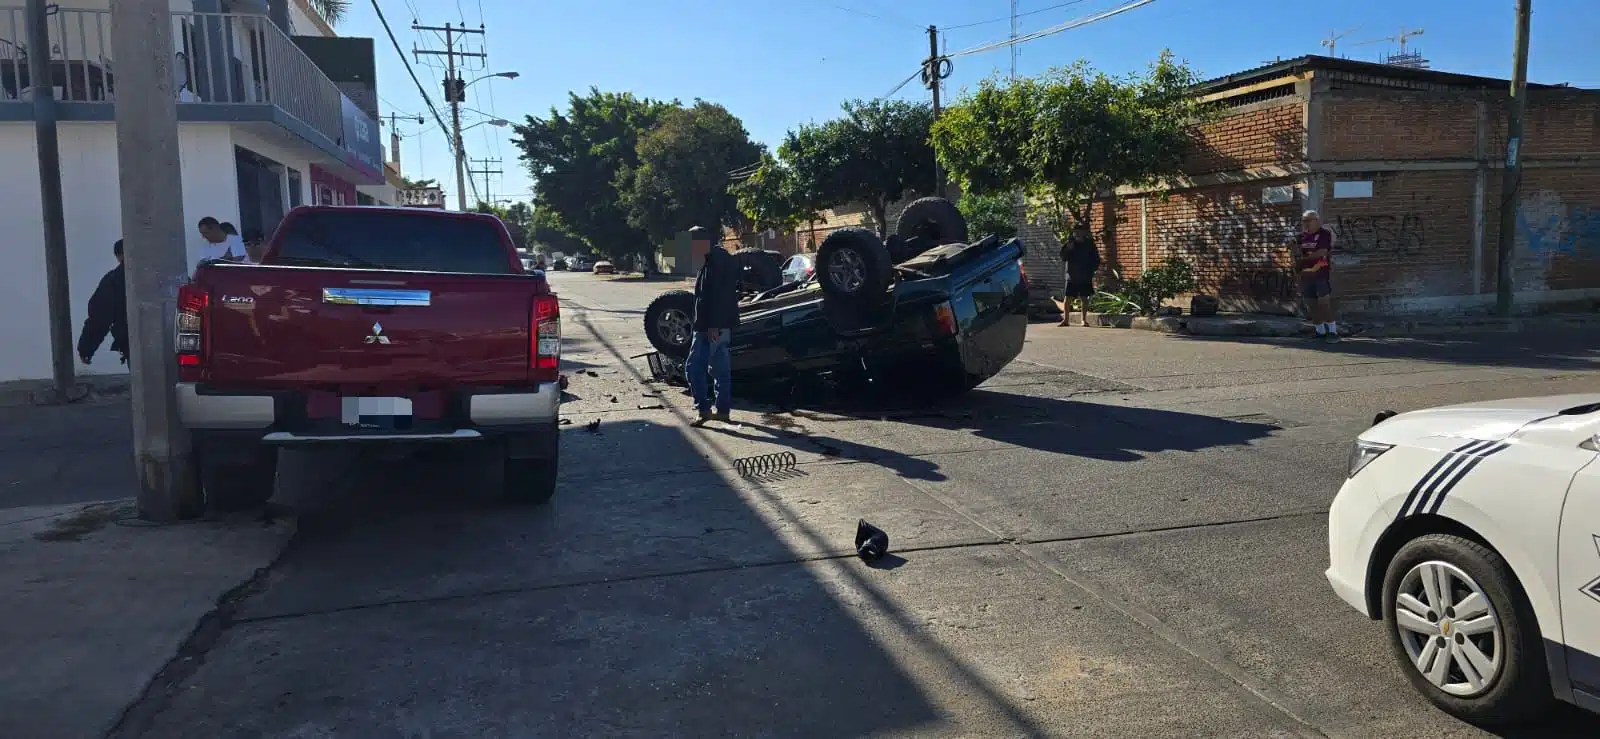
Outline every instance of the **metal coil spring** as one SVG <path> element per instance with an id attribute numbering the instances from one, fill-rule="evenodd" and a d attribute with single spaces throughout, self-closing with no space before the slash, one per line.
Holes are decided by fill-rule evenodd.
<path id="1" fill-rule="evenodd" d="M 747 478 L 768 476 L 790 471 L 795 468 L 797 461 L 795 454 L 791 452 L 780 452 L 741 458 L 733 460 L 733 467 L 742 476 Z"/>

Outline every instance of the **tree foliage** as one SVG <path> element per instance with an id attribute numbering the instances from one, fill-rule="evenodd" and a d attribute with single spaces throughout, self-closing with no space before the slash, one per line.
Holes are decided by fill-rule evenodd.
<path id="1" fill-rule="evenodd" d="M 730 191 L 731 173 L 758 160 L 763 148 L 752 142 L 741 121 L 721 105 L 697 99 L 692 106 L 667 108 L 660 115 L 657 124 L 639 138 L 636 147 L 637 165 L 622 168 L 616 182 L 628 223 L 657 241 L 664 241 L 693 226 L 700 225 L 716 230 L 722 225 L 741 226 L 742 216 Z"/>
<path id="2" fill-rule="evenodd" d="M 1003 240 L 1009 239 L 1016 235 L 1016 229 L 1013 223 L 1016 213 L 1014 196 L 1008 194 L 995 193 L 991 194 L 969 194 L 960 199 L 958 207 L 968 224 L 971 236 L 975 239 L 992 234 Z"/>
<path id="3" fill-rule="evenodd" d="M 531 226 L 528 237 L 532 243 L 547 246 L 549 250 L 570 253 L 587 251 L 590 247 L 581 238 L 571 233 L 570 229 L 562 222 L 552 209 L 543 206 L 532 209 L 530 222 Z"/>
<path id="4" fill-rule="evenodd" d="M 1024 192 L 1038 215 L 1044 217 L 1064 239 L 1074 221 L 1088 222 L 1090 200 L 1124 186 L 1156 187 L 1179 174 L 1185 157 L 1199 142 L 1198 128 L 1211 114 L 1191 93 L 1197 75 L 1166 51 L 1145 72 L 1120 79 L 1095 71 L 1085 61 L 1038 76 L 1013 81 L 992 77 L 947 110 L 933 128 L 933 143 L 941 162 L 966 192 L 981 194 Z"/>
<path id="5" fill-rule="evenodd" d="M 805 125 L 788 134 L 778 156 L 794 175 L 796 193 L 801 202 L 815 210 L 855 202 L 865 203 L 871 211 L 880 235 L 887 233 L 886 207 L 911 192 L 931 193 L 936 185 L 934 152 L 928 140 L 933 119 L 930 105 L 888 100 L 864 101 L 857 100 L 843 104 L 844 116 L 821 124 Z"/>
<path id="6" fill-rule="evenodd" d="M 729 189 L 736 199 L 739 210 L 750 225 L 757 229 L 791 230 L 812 217 L 819 209 L 804 200 L 799 192 L 797 178 L 792 169 L 771 155 L 763 152 L 760 164 L 750 176 L 732 184 Z"/>
<path id="7" fill-rule="evenodd" d="M 568 110 L 564 113 L 553 108 L 545 119 L 528 116 L 525 123 L 514 127 L 516 143 L 535 183 L 539 214 L 549 211 L 565 232 L 610 256 L 653 251 L 648 234 L 629 223 L 628 210 L 622 204 L 622 192 L 632 186 L 620 176 L 639 167 L 637 146 L 641 137 L 656 124 L 672 104 L 636 97 L 629 93 L 610 93 L 591 88 L 585 96 L 569 92 Z"/>
<path id="8" fill-rule="evenodd" d="M 416 180 L 408 178 L 402 176 L 402 189 L 424 189 L 438 186 L 437 180 L 429 179 Z"/>
<path id="9" fill-rule="evenodd" d="M 310 0 L 309 5 L 316 12 L 331 26 L 340 23 L 347 15 L 351 0 Z"/>

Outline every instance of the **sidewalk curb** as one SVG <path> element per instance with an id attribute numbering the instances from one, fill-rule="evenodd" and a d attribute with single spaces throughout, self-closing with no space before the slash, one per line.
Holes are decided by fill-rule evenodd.
<path id="1" fill-rule="evenodd" d="M 1600 328 L 1600 314 L 1554 314 L 1542 316 L 1516 317 L 1463 317 L 1455 319 L 1399 319 L 1339 321 L 1340 333 L 1346 336 L 1391 337 L 1494 333 L 1515 333 L 1540 330 Z M 1091 327 L 1130 329 L 1199 336 L 1246 337 L 1289 337 L 1310 334 L 1314 329 L 1309 322 L 1296 318 L 1273 316 L 1225 316 L 1205 317 L 1183 316 L 1144 316 L 1089 313 L 1087 325 Z"/>

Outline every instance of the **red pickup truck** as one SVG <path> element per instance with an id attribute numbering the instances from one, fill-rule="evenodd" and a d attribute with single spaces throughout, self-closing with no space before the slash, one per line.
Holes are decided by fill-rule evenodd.
<path id="1" fill-rule="evenodd" d="M 192 436 L 201 497 L 185 506 L 189 514 L 243 509 L 265 502 L 273 493 L 278 449 L 289 445 L 453 443 L 491 445 L 504 459 L 503 499 L 542 504 L 555 493 L 558 453 L 560 322 L 558 303 L 541 271 L 526 272 L 504 224 L 493 216 L 419 209 L 360 206 L 304 206 L 293 209 L 273 234 L 259 265 L 206 261 L 178 294 L 176 346 L 180 382 L 176 388 L 180 418 Z"/>

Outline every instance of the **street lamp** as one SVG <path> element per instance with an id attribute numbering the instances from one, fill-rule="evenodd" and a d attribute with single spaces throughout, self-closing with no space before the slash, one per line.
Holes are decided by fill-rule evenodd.
<path id="1" fill-rule="evenodd" d="M 490 125 L 503 128 L 511 124 L 509 121 L 497 118 L 478 122 L 463 128 L 461 132 L 464 132 L 481 125 Z M 458 149 L 460 143 L 458 140 Z"/>
<path id="2" fill-rule="evenodd" d="M 464 144 L 462 137 L 463 130 L 460 124 L 460 113 L 465 88 L 482 80 L 496 77 L 514 79 L 521 75 L 516 72 L 505 72 L 490 74 L 464 83 L 453 71 L 447 83 L 448 98 L 452 109 L 452 126 L 455 142 L 455 162 L 457 185 L 458 209 L 466 211 L 465 157 Z M 508 125 L 507 121 L 497 119 L 485 122 L 501 127 Z"/>
<path id="3" fill-rule="evenodd" d="M 485 79 L 496 78 L 515 79 L 519 77 L 520 73 L 513 71 L 509 71 L 486 75 L 475 79 L 469 82 L 464 86 L 469 86 Z"/>

